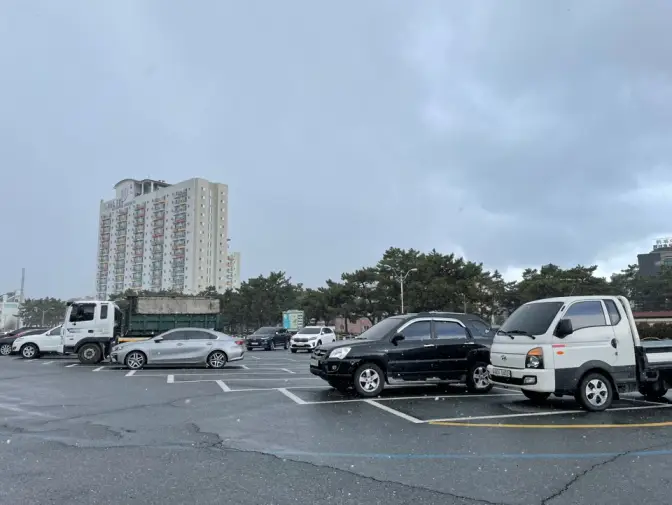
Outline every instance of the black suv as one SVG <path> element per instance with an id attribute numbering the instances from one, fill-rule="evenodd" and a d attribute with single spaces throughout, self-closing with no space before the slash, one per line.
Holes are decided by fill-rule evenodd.
<path id="1" fill-rule="evenodd" d="M 291 336 L 290 332 L 286 328 L 271 327 L 270 326 L 260 328 L 246 338 L 246 344 L 247 350 L 251 350 L 256 347 L 260 347 L 266 350 L 275 350 L 277 346 L 288 350 L 290 344 Z"/>
<path id="2" fill-rule="evenodd" d="M 360 396 L 371 397 L 378 396 L 390 379 L 409 381 L 426 381 L 430 379 L 466 383 L 468 390 L 475 393 L 484 393 L 493 388 L 486 370 L 492 338 L 489 331 L 471 331 L 474 325 L 490 328 L 485 321 L 473 314 L 429 312 L 390 317 L 381 321 L 360 335 L 360 339 L 323 345 L 313 352 L 310 363 L 310 372 L 322 378 L 339 391 L 344 391 L 352 387 Z"/>

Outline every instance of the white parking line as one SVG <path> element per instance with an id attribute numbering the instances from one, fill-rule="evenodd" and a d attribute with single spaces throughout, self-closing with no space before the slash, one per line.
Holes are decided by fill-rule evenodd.
<path id="1" fill-rule="evenodd" d="M 306 404 L 307 403 L 296 395 L 292 393 L 285 388 L 278 388 L 277 391 L 278 391 L 292 400 L 296 403 L 300 405 Z"/>
<path id="2" fill-rule="evenodd" d="M 249 358 L 257 360 L 261 360 L 261 358 L 254 356 L 248 356 Z"/>
<path id="3" fill-rule="evenodd" d="M 282 368 L 281 370 L 286 371 L 286 372 L 291 374 L 295 374 L 297 373 L 286 368 Z"/>
<path id="4" fill-rule="evenodd" d="M 30 416 L 53 418 L 54 416 L 47 414 L 28 410 L 14 405 L 10 405 L 2 403 L 0 403 L 0 410 L 6 410 L 23 414 L 26 414 Z"/>
<path id="5" fill-rule="evenodd" d="M 74 364 L 67 365 L 64 367 L 68 368 L 75 367 L 79 365 L 79 364 L 76 363 Z"/>
<path id="6" fill-rule="evenodd" d="M 249 368 L 249 367 L 245 365 L 239 365 L 243 368 L 241 369 L 248 370 Z"/>
<path id="7" fill-rule="evenodd" d="M 465 394 L 461 395 L 438 395 L 416 396 L 390 397 L 379 397 L 375 398 L 376 402 L 384 401 L 405 400 L 435 400 L 449 398 L 457 398 L 455 399 L 468 398 L 499 397 L 500 396 L 518 396 L 521 394 L 515 393 L 497 393 L 488 395 L 477 394 L 469 395 Z M 368 399 L 360 398 L 352 398 L 350 399 L 315 401 L 307 402 L 307 404 L 323 404 L 341 403 L 364 402 Z"/>
<path id="8" fill-rule="evenodd" d="M 45 361 L 47 362 L 42 362 L 43 365 L 47 365 L 52 363 L 55 361 Z"/>
<path id="9" fill-rule="evenodd" d="M 250 382 L 255 381 L 273 381 L 277 382 L 300 381 L 309 381 L 320 380 L 322 379 L 310 377 L 300 378 L 282 378 L 278 377 L 270 378 L 227 378 L 227 382 L 238 381 Z M 197 379 L 193 380 L 180 380 L 176 382 L 182 383 L 197 382 L 210 382 L 218 380 L 216 379 Z M 171 375 L 170 377 L 175 377 Z"/>
<path id="10" fill-rule="evenodd" d="M 125 374 L 126 378 L 127 377 L 133 376 L 136 372 L 136 370 L 132 370 Z"/>
<path id="11" fill-rule="evenodd" d="M 288 386 L 284 388 L 253 388 L 235 389 L 231 389 L 231 393 L 240 392 L 248 392 L 271 391 L 276 391 L 280 389 L 293 390 L 303 390 L 308 389 L 312 390 L 319 389 L 323 390 L 328 389 L 333 389 L 329 386 Z M 306 404 L 310 404 L 312 402 L 306 402 Z"/>
<path id="12" fill-rule="evenodd" d="M 428 420 L 424 422 L 460 422 L 476 420 L 502 419 L 524 417 L 547 416 L 585 413 L 585 411 L 576 409 L 578 410 L 563 410 L 547 412 L 535 412 L 515 414 L 508 414 L 488 416 L 476 416 L 436 419 Z M 667 408 L 672 407 L 672 404 L 658 404 L 656 405 L 650 405 L 634 407 L 620 407 L 607 409 L 606 412 L 622 411 L 641 410 Z"/>
<path id="13" fill-rule="evenodd" d="M 92 370 L 94 372 L 98 372 L 104 369 L 105 367 L 106 366 L 102 366 L 98 367 Z"/>
<path id="14" fill-rule="evenodd" d="M 225 392 L 230 392 L 231 390 L 223 381 L 219 380 L 216 381 L 216 382 L 219 387 Z"/>
<path id="15" fill-rule="evenodd" d="M 397 416 L 413 423 L 420 424 L 426 422 L 416 418 L 399 411 L 391 408 L 385 405 L 380 404 L 375 401 L 367 398 L 364 402 L 370 405 L 374 406 L 387 412 Z"/>
<path id="16" fill-rule="evenodd" d="M 174 383 L 174 375 L 168 375 L 167 378 L 167 383 L 170 384 Z"/>

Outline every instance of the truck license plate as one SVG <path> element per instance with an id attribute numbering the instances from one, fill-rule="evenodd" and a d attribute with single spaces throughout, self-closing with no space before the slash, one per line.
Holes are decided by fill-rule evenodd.
<path id="1" fill-rule="evenodd" d="M 492 375 L 511 378 L 511 370 L 495 367 L 493 367 L 492 371 Z"/>
<path id="2" fill-rule="evenodd" d="M 310 361 L 310 366 L 317 367 L 318 367 L 318 360 L 315 358 L 311 358 Z"/>

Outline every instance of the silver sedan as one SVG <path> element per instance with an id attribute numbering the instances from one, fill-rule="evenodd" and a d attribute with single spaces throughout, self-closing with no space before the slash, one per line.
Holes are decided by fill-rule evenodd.
<path id="1" fill-rule="evenodd" d="M 113 362 L 123 364 L 130 369 L 136 370 L 142 368 L 146 365 L 168 365 L 183 364 L 206 365 L 213 368 L 223 368 L 227 362 L 242 360 L 245 352 L 244 340 L 234 338 L 223 333 L 211 330 L 192 328 L 181 328 L 168 331 L 150 339 L 141 341 L 123 343 L 116 346 L 111 350 L 110 357 Z"/>

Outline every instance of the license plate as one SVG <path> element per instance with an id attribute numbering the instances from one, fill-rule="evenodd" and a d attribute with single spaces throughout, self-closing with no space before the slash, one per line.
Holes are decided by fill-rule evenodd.
<path id="1" fill-rule="evenodd" d="M 311 358 L 310 361 L 310 366 L 318 367 L 318 360 L 315 358 Z"/>
<path id="2" fill-rule="evenodd" d="M 493 367 L 491 374 L 494 375 L 504 377 L 511 377 L 511 370 L 501 368 Z"/>

